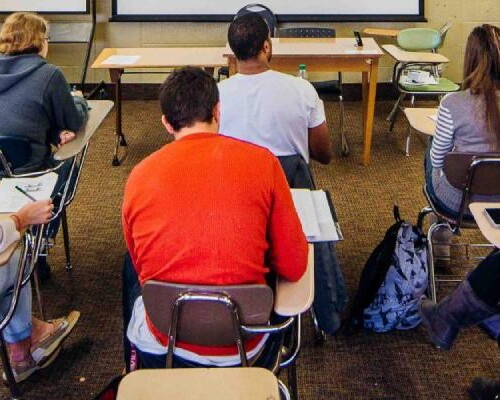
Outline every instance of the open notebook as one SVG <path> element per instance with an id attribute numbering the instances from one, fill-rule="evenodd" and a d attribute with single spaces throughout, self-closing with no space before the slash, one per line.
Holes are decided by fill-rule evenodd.
<path id="1" fill-rule="evenodd" d="M 308 189 L 291 189 L 293 201 L 301 222 L 303 230 L 309 242 L 334 241 L 343 240 L 343 236 L 338 223 L 335 211 L 328 192 L 320 190 L 312 191 Z"/>
<path id="2" fill-rule="evenodd" d="M 52 172 L 33 178 L 3 178 L 0 182 L 0 213 L 12 213 L 16 212 L 25 205 L 34 201 L 17 189 L 16 186 L 20 188 L 30 196 L 37 200 L 42 200 L 50 198 L 54 189 L 58 177 L 56 173 Z"/>

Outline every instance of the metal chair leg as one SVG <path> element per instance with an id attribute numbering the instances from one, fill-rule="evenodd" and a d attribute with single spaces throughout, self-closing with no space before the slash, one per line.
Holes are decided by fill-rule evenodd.
<path id="1" fill-rule="evenodd" d="M 439 222 L 434 222 L 429 228 L 427 235 L 428 257 L 428 262 L 429 284 L 428 291 L 430 299 L 435 302 L 437 301 L 436 288 L 435 274 L 434 259 L 433 238 L 434 232 L 438 230 L 442 226 L 449 226 L 445 223 Z"/>
<path id="2" fill-rule="evenodd" d="M 399 109 L 400 105 L 406 96 L 406 94 L 405 93 L 401 93 L 394 105 L 386 120 L 390 122 L 390 126 L 389 131 L 391 131 L 392 132 Z"/>
<path id="3" fill-rule="evenodd" d="M 32 281 L 34 285 L 39 310 L 41 319 L 45 321 L 45 316 L 44 311 L 42 293 L 41 295 L 41 290 L 40 279 L 37 267 L 36 267 L 33 272 Z"/>
<path id="4" fill-rule="evenodd" d="M 287 370 L 288 385 L 289 385 L 291 392 L 291 398 L 294 400 L 298 400 L 297 376 L 296 365 L 296 364 L 294 363 L 288 367 Z"/>
<path id="5" fill-rule="evenodd" d="M 339 115 L 340 113 L 339 122 L 339 131 L 341 142 L 341 152 L 342 156 L 348 156 L 350 153 L 350 151 L 346 136 L 344 127 L 345 125 L 345 109 L 343 100 L 343 96 L 339 95 Z"/>
<path id="6" fill-rule="evenodd" d="M 289 392 L 287 388 L 283 383 L 282 381 L 278 379 L 278 385 L 280 392 L 282 400 L 291 400 L 291 397 Z"/>
<path id="7" fill-rule="evenodd" d="M 73 269 L 71 262 L 70 245 L 69 232 L 67 218 L 66 208 L 63 208 L 61 215 L 62 221 L 63 235 L 64 245 L 66 260 L 66 270 L 69 271 Z"/>
<path id="8" fill-rule="evenodd" d="M 11 395 L 12 400 L 16 400 L 20 399 L 21 395 L 20 390 L 17 383 L 16 383 L 10 363 L 7 351 L 6 344 L 3 337 L 3 332 L 0 336 L 0 355 L 2 362 L 3 367 L 9 388 Z"/>

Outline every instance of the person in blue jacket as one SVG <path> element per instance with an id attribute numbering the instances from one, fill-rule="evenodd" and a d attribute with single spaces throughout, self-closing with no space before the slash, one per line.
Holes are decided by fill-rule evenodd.
<path id="1" fill-rule="evenodd" d="M 61 70 L 47 62 L 49 31 L 47 21 L 36 14 L 21 12 L 9 15 L 3 24 L 0 35 L 0 136 L 17 136 L 29 140 L 31 153 L 26 164 L 14 170 L 16 174 L 43 170 L 58 165 L 52 156 L 52 146 L 58 147 L 74 139 L 77 132 L 86 121 L 88 109 L 86 100 L 80 96 L 72 96 L 69 86 Z M 68 160 L 58 168 L 59 181 L 56 185 L 55 202 L 57 204 L 57 191 L 66 180 L 72 160 Z M 48 269 L 45 256 L 38 261 L 42 276 Z M 49 236 L 54 237 L 57 231 L 58 222 L 49 225 Z"/>

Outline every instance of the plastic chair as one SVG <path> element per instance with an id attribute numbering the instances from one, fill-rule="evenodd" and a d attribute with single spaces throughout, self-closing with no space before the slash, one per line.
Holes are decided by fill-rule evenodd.
<path id="1" fill-rule="evenodd" d="M 392 81 L 400 94 L 387 119 L 390 123 L 390 130 L 392 132 L 398 111 L 402 108 L 401 103 L 409 94 L 411 98 L 410 106 L 414 108 L 416 95 L 435 95 L 440 98 L 447 93 L 460 90 L 459 85 L 441 76 L 440 66 L 448 61 L 445 57 L 438 55 L 437 51 L 442 45 L 450 24 L 445 24 L 442 28 L 442 32 L 434 29 L 424 28 L 411 28 L 400 31 L 397 37 L 397 47 L 393 45 L 386 45 L 382 46 L 396 61 L 393 70 Z M 411 75 L 416 73 L 423 73 L 427 74 L 425 81 L 420 82 Z M 409 156 L 410 133 L 409 129 L 406 142 L 406 155 Z M 433 53 L 437 56 L 430 56 L 426 53 Z"/>
<path id="2" fill-rule="evenodd" d="M 264 19 L 268 26 L 270 33 L 270 37 L 274 37 L 276 32 L 277 26 L 277 21 L 275 16 L 273 12 L 265 5 L 256 3 L 252 3 L 244 6 L 235 15 L 234 19 L 253 12 L 258 13 Z M 218 73 L 218 80 L 219 82 L 222 76 L 229 77 L 229 68 L 226 66 L 219 68 Z"/>
<path id="3" fill-rule="evenodd" d="M 452 278 L 448 275 L 443 279 L 437 279 L 434 266 L 433 235 L 442 227 L 447 227 L 454 235 L 460 235 L 460 229 L 478 229 L 475 218 L 467 212 L 469 204 L 475 195 L 494 196 L 500 196 L 500 154 L 495 153 L 489 154 L 482 154 L 450 152 L 445 157 L 444 173 L 452 186 L 462 191 L 462 198 L 458 214 L 451 214 L 440 207 L 429 193 L 428 188 L 424 185 L 424 194 L 430 206 L 422 210 L 419 217 L 419 222 L 428 214 L 432 212 L 437 216 L 437 221 L 430 226 L 427 233 L 429 272 L 429 293 L 432 300 L 436 301 L 436 281 L 451 282 L 460 281 L 464 277 Z M 491 246 L 489 243 L 476 245 L 482 247 Z"/>
<path id="4" fill-rule="evenodd" d="M 339 123 L 339 131 L 341 142 L 341 147 L 342 155 L 347 156 L 349 153 L 349 148 L 344 129 L 345 119 L 345 111 L 342 90 L 342 72 L 337 72 L 337 79 L 332 79 L 325 81 L 311 81 L 312 85 L 320 92 L 332 94 L 337 97 L 339 104 L 339 110 L 340 114 Z M 329 28 L 305 27 L 298 27 L 296 28 L 290 28 L 280 29 L 278 32 L 278 37 L 287 38 L 336 38 L 336 33 L 335 29 Z"/>

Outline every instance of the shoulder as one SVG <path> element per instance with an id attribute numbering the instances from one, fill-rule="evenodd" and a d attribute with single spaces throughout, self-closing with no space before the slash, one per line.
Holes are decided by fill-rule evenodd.
<path id="1" fill-rule="evenodd" d="M 244 140 L 232 137 L 226 136 L 222 133 L 217 136 L 219 136 L 219 140 L 223 142 L 225 145 L 231 149 L 233 155 L 244 158 L 249 159 L 257 160 L 258 159 L 263 161 L 266 160 L 271 160 L 276 157 L 266 148 L 253 143 L 248 142 Z"/>
<path id="2" fill-rule="evenodd" d="M 458 107 L 467 106 L 476 101 L 476 96 L 472 95 L 468 89 L 464 91 L 453 92 L 444 96 L 442 100 L 441 99 L 441 104 L 448 109 L 452 109 Z"/>

